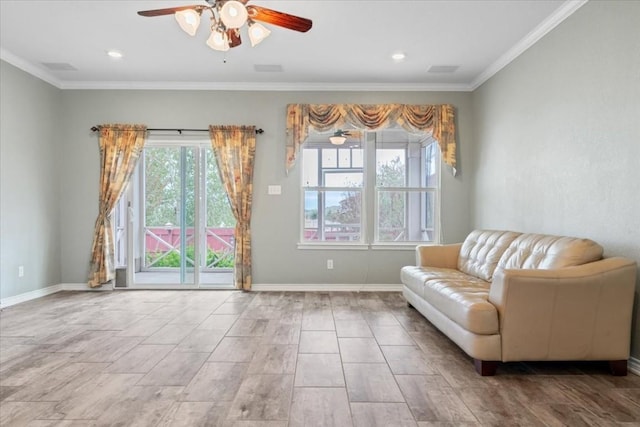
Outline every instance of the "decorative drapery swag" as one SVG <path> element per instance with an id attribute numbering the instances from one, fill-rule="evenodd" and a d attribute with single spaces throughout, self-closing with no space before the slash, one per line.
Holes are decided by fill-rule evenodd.
<path id="1" fill-rule="evenodd" d="M 252 186 L 254 166 L 256 137 L 256 126 L 210 126 L 209 130 L 216 161 L 236 222 L 235 233 L 235 259 L 234 280 L 236 289 L 250 290 L 252 281 L 251 264 L 251 235 L 250 230 L 252 199 Z"/>
<path id="2" fill-rule="evenodd" d="M 97 287 L 115 278 L 115 259 L 113 235 L 114 235 L 110 217 L 118 201 L 131 178 L 145 141 L 147 127 L 143 125 L 107 124 L 99 126 L 100 170 L 99 206 L 98 216 L 95 225 L 94 237 L 91 252 L 90 270 L 88 283 L 90 287 Z"/>
<path id="3" fill-rule="evenodd" d="M 417 105 L 395 104 L 366 105 L 354 104 L 288 104 L 287 111 L 286 173 L 288 173 L 294 165 L 302 144 L 308 136 L 310 128 L 320 132 L 339 128 L 347 124 L 359 129 L 378 130 L 395 125 L 399 125 L 408 132 L 429 134 L 438 141 L 443 161 L 452 168 L 455 176 L 456 169 L 455 114 L 453 105 Z"/>

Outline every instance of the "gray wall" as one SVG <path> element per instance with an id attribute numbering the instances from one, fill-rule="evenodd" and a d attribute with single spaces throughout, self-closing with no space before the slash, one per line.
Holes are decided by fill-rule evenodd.
<path id="1" fill-rule="evenodd" d="M 621 255 L 640 261 L 640 2 L 600 2 L 590 1 L 516 60 L 473 93 L 474 135 L 470 143 L 473 147 L 473 228 L 495 228 L 568 235 L 591 238 L 603 245 L 607 255 Z M 640 356 L 640 325 L 636 315 L 632 351 L 636 357 Z"/>
<path id="2" fill-rule="evenodd" d="M 6 298 L 60 283 L 60 240 L 58 141 L 61 91 L 35 77 L 29 75 L 4 62 L 0 62 L 0 233 L 1 240 L 0 253 L 0 298 Z M 24 266 L 24 277 L 18 278 L 18 266 Z"/>
<path id="3" fill-rule="evenodd" d="M 297 167 L 286 177 L 284 169 L 285 147 L 285 113 L 287 103 L 408 103 L 412 104 L 451 103 L 457 108 L 459 136 L 459 154 L 461 173 L 455 179 L 447 170 L 443 170 L 443 200 L 444 236 L 447 241 L 460 241 L 469 231 L 469 195 L 463 167 L 471 163 L 465 141 L 469 139 L 471 126 L 471 93 L 447 93 L 259 92 L 161 91 L 62 91 L 62 106 L 64 111 L 60 148 L 63 166 L 60 170 L 61 241 L 60 250 L 65 254 L 62 264 L 62 282 L 82 283 L 86 281 L 93 228 L 97 212 L 99 161 L 97 138 L 89 130 L 92 125 L 112 122 L 143 123 L 150 127 L 206 128 L 208 124 L 252 124 L 265 130 L 257 139 L 252 226 L 254 283 L 265 284 L 379 283 L 400 284 L 399 271 L 402 266 L 414 263 L 414 250 L 394 251 L 384 250 L 354 251 L 298 250 L 300 211 L 300 175 Z M 267 185 L 282 185 L 282 196 L 267 196 Z M 327 258 L 334 259 L 334 270 L 326 270 Z"/>

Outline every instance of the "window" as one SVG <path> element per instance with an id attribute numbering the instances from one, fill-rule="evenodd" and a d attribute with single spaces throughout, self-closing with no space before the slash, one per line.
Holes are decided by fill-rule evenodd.
<path id="1" fill-rule="evenodd" d="M 433 140 L 410 139 L 405 142 L 398 142 L 394 140 L 388 142 L 376 140 L 376 216 L 375 243 L 402 242 L 436 242 L 436 223 L 438 187 L 437 161 L 439 152 L 437 142 Z"/>
<path id="2" fill-rule="evenodd" d="M 358 242 L 362 243 L 364 238 L 362 216 L 363 209 L 364 171 L 364 150 L 357 147 L 338 148 L 330 144 L 311 144 L 303 150 L 304 166 L 303 174 L 304 200 L 304 220 L 302 236 L 302 242 Z"/>
<path id="3" fill-rule="evenodd" d="M 438 231 L 439 169 L 440 154 L 437 142 L 429 137 L 412 135 L 398 128 L 374 132 L 354 132 L 359 138 L 349 138 L 343 146 L 330 145 L 327 134 L 312 134 L 302 148 L 302 170 L 303 216 L 301 239 L 302 244 L 325 245 L 333 243 L 337 245 L 360 244 L 392 245 L 413 244 L 417 242 L 437 242 Z"/>

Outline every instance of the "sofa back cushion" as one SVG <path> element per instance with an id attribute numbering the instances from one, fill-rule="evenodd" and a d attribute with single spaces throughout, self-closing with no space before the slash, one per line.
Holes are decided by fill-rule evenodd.
<path id="1" fill-rule="evenodd" d="M 500 259 L 496 271 L 504 269 L 553 269 L 579 265 L 599 260 L 603 254 L 603 248 L 593 240 L 572 237 L 535 234 L 523 234 L 513 240 Z"/>
<path id="2" fill-rule="evenodd" d="M 458 259 L 458 270 L 486 281 L 491 281 L 498 262 L 505 251 L 510 245 L 521 233 L 509 231 L 487 230 L 474 230 L 466 238 L 461 247 Z"/>

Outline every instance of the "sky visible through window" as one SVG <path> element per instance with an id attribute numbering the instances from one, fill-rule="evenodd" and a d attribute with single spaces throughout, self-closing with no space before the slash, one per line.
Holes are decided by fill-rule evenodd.
<path id="1" fill-rule="evenodd" d="M 342 173 L 331 173 L 331 182 L 329 186 L 336 186 L 349 187 L 354 186 L 363 187 L 353 182 L 353 174 L 348 172 Z M 390 150 L 376 150 L 376 167 L 378 168 L 382 165 L 387 164 L 399 157 L 399 150 Z M 340 201 L 344 199 L 343 191 L 332 191 L 326 193 L 325 201 L 326 207 L 340 206 Z M 317 209 L 318 205 L 318 193 L 314 191 L 305 191 L 305 211 Z M 304 157 L 303 171 L 309 171 L 316 170 L 317 156 L 308 155 Z M 404 159 L 400 160 L 404 163 Z"/>

